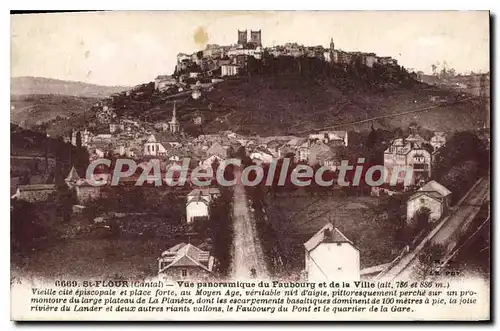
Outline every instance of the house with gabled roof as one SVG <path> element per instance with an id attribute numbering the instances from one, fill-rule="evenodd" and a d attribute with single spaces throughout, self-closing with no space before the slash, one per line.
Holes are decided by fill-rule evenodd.
<path id="1" fill-rule="evenodd" d="M 429 221 L 434 222 L 440 219 L 444 215 L 446 214 L 449 208 L 451 200 L 451 191 L 436 181 L 432 180 L 417 190 L 407 201 L 407 222 L 411 222 L 415 217 L 421 208 L 427 208 L 430 210 Z"/>
<path id="2" fill-rule="evenodd" d="M 416 185 L 429 179 L 431 175 L 431 154 L 419 143 L 417 137 L 413 142 L 409 142 L 405 139 L 398 138 L 393 140 L 392 144 L 384 151 L 384 166 L 387 172 L 386 177 L 386 183 L 392 183 L 393 177 L 397 177 L 397 183 L 403 184 L 405 188 L 409 186 Z"/>
<path id="3" fill-rule="evenodd" d="M 162 143 L 157 141 L 155 135 L 151 134 L 146 141 L 144 145 L 144 147 L 143 154 L 149 156 L 164 156 L 167 154 L 167 150 L 165 147 Z"/>
<path id="4" fill-rule="evenodd" d="M 81 180 L 81 178 L 78 174 L 73 165 L 68 175 L 65 179 L 66 184 L 70 187 L 74 185 L 79 181 Z"/>
<path id="5" fill-rule="evenodd" d="M 90 181 L 85 178 L 80 177 L 80 176 L 74 167 L 72 167 L 68 175 L 65 179 L 67 186 L 75 191 L 76 196 L 78 203 L 83 205 L 88 202 L 94 200 L 98 199 L 101 195 L 101 186 L 103 181 L 106 182 L 108 178 L 108 176 L 104 174 L 98 174 L 94 173 L 92 180 L 96 182 L 97 185 Z"/>
<path id="6" fill-rule="evenodd" d="M 176 280 L 189 279 L 194 280 L 210 278 L 215 270 L 216 259 L 207 251 L 205 251 L 189 243 L 180 243 L 163 252 L 158 260 L 159 275 L 167 278 Z"/>
<path id="7" fill-rule="evenodd" d="M 207 220 L 209 217 L 209 207 L 211 200 L 210 194 L 206 191 L 199 189 L 195 189 L 188 194 L 186 201 L 186 220 L 187 224 L 191 224 L 198 221 Z"/>
<path id="8" fill-rule="evenodd" d="M 360 253 L 358 248 L 340 231 L 329 222 L 316 233 L 304 244 L 305 252 L 305 271 L 307 275 L 307 280 L 315 282 L 318 281 L 347 280 L 351 281 L 360 279 Z"/>
<path id="9" fill-rule="evenodd" d="M 272 162 L 274 157 L 271 151 L 270 151 L 263 147 L 259 146 L 258 145 L 250 154 L 250 159 L 257 164 L 268 164 Z"/>
<path id="10" fill-rule="evenodd" d="M 208 156 L 212 156 L 214 155 L 219 157 L 222 159 L 228 158 L 227 157 L 227 147 L 223 146 L 222 144 L 218 142 L 214 142 L 208 149 L 206 152 L 207 157 Z"/>

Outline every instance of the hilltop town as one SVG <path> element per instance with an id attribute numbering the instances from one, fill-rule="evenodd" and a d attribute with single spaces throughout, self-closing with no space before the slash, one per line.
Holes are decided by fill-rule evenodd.
<path id="1" fill-rule="evenodd" d="M 486 112 L 490 100 L 479 85 L 477 95 L 456 91 L 444 91 L 419 81 L 417 74 L 409 72 L 392 57 L 368 52 L 351 52 L 337 49 L 332 37 L 329 47 L 299 45 L 295 43 L 269 47 L 262 46 L 262 30 L 237 30 L 237 44 L 226 46 L 211 44 L 193 54 L 179 53 L 173 75 L 160 74 L 152 81 L 99 100 L 87 111 L 60 122 L 42 123 L 33 130 L 70 123 L 77 124 L 50 146 L 36 146 L 44 151 L 34 167 L 12 172 L 14 248 L 23 254 L 42 242 L 57 239 L 80 243 L 93 254 L 100 254 L 101 244 L 109 248 L 104 265 L 86 271 L 124 277 L 129 272 L 135 277 L 223 278 L 247 274 L 253 277 L 263 275 L 286 279 L 318 280 L 346 278 L 353 279 L 393 276 L 408 269 L 400 264 L 407 254 L 431 254 L 416 248 L 428 241 L 430 249 L 444 248 L 441 258 L 450 256 L 462 238 L 456 233 L 467 233 L 484 213 L 488 185 L 490 136 Z M 190 181 L 184 187 L 156 186 L 152 175 L 142 187 L 135 186 L 139 172 L 116 187 L 91 185 L 85 171 L 91 162 L 103 158 L 115 161 L 121 158 L 134 159 L 143 170 L 151 159 L 161 160 L 163 173 L 189 158 L 191 167 L 216 168 L 230 158 L 239 158 L 247 165 L 259 165 L 267 169 L 275 160 L 292 159 L 291 169 L 301 164 L 325 168 L 335 178 L 343 160 L 360 165 L 364 173 L 372 166 L 382 166 L 390 172 L 407 166 L 414 172 L 409 183 L 402 178 L 392 187 L 387 180 L 374 187 L 362 181 L 358 187 L 329 187 L 261 186 L 229 189 L 215 184 L 200 189 Z M 433 116 L 446 125 L 446 116 L 466 118 L 467 130 L 437 130 L 432 124 L 424 125 L 420 117 Z M 289 110 L 293 102 L 275 90 L 306 90 L 315 84 L 323 88 L 328 84 L 325 94 L 295 95 L 293 103 L 304 108 Z M 441 223 L 455 218 L 457 226 L 447 232 L 439 243 L 433 243 L 429 236 Z M 110 167 L 97 167 L 94 174 L 109 183 L 111 179 Z M 133 265 L 127 270 L 115 268 L 125 257 Z M 44 269 L 28 258 L 28 272 Z M 271 99 L 275 96 L 275 107 L 270 108 L 258 99 Z M 465 219 L 456 212 L 462 208 L 473 208 Z M 117 246 L 107 246 L 95 238 L 113 240 Z M 25 148 L 31 144 L 17 138 L 13 143 Z M 249 248 L 239 255 L 234 252 L 235 245 Z M 48 210 L 53 206 L 57 215 L 47 215 L 39 210 Z M 59 254 L 82 253 L 76 246 L 72 253 L 61 248 Z M 248 86 L 261 86 L 259 93 L 250 93 Z M 397 112 L 385 113 L 383 107 L 393 107 Z M 19 224 L 29 214 L 32 221 Z M 242 94 L 252 102 L 240 102 Z M 469 110 L 472 106 L 482 110 L 476 113 Z M 238 175 L 238 169 L 231 169 L 231 175 Z M 314 116 L 315 122 L 302 120 Z M 477 207 L 469 207 L 473 198 Z M 327 110 L 315 112 L 316 106 Z"/>

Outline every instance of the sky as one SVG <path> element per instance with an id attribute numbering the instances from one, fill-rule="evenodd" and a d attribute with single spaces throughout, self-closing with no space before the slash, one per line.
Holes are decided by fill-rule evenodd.
<path id="1" fill-rule="evenodd" d="M 328 47 L 332 37 L 336 48 L 348 51 L 358 51 L 373 52 L 380 56 L 391 56 L 399 61 L 400 66 L 431 73 L 431 65 L 445 62 L 459 73 L 489 72 L 489 13 L 485 11 L 342 11 L 304 12 L 299 11 L 255 12 L 215 12 L 115 11 L 110 12 L 31 14 L 11 15 L 11 76 L 35 76 L 85 82 L 103 85 L 118 85 L 131 86 L 152 81 L 159 74 L 171 74 L 175 68 L 176 56 L 180 51 L 190 53 L 205 48 L 206 43 L 224 45 L 234 44 L 237 40 L 237 30 L 261 30 L 263 46 L 270 46 L 293 42 L 306 45 L 321 45 Z"/>

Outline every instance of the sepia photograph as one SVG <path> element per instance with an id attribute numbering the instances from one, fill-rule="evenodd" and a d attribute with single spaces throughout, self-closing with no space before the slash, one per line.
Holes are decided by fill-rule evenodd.
<path id="1" fill-rule="evenodd" d="M 91 11 L 46 13 L 10 13 L 10 236 L 11 320 L 284 320 L 348 321 L 371 320 L 490 320 L 491 233 L 490 210 L 491 156 L 490 11 Z"/>

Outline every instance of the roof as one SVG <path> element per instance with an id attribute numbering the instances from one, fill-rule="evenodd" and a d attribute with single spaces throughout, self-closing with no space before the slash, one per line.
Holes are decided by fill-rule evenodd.
<path id="1" fill-rule="evenodd" d="M 327 134 L 329 140 L 343 140 L 347 134 L 347 131 L 321 131 L 320 134 Z"/>
<path id="2" fill-rule="evenodd" d="M 426 141 L 423 137 L 418 134 L 410 134 L 406 139 L 406 141 L 413 141 L 418 142 L 425 143 Z"/>
<path id="3" fill-rule="evenodd" d="M 293 147 L 297 147 L 299 146 L 308 140 L 307 138 L 293 138 L 280 147 L 281 148 L 295 146 Z"/>
<path id="4" fill-rule="evenodd" d="M 263 153 L 267 154 L 271 156 L 274 154 L 266 148 L 262 146 L 257 146 L 257 148 L 256 146 L 252 152 L 253 153 Z"/>
<path id="5" fill-rule="evenodd" d="M 276 148 L 282 145 L 283 145 L 283 140 L 273 139 L 266 143 L 267 148 Z"/>
<path id="6" fill-rule="evenodd" d="M 206 152 L 206 155 L 211 155 L 209 156 L 215 155 L 220 157 L 223 158 L 227 156 L 227 151 L 220 143 L 216 142 L 214 142 Z"/>
<path id="7" fill-rule="evenodd" d="M 324 243 L 348 243 L 357 249 L 351 241 L 343 234 L 329 222 L 326 225 L 310 238 L 304 245 L 304 246 L 307 251 L 311 251 L 316 248 L 319 244 Z"/>
<path id="8" fill-rule="evenodd" d="M 56 189 L 56 185 L 54 184 L 36 184 L 32 185 L 22 185 L 18 186 L 19 191 L 37 191 L 50 190 L 54 190 Z"/>
<path id="9" fill-rule="evenodd" d="M 439 202 L 441 202 L 442 201 L 444 197 L 440 194 L 437 192 L 418 191 L 417 191 L 409 198 L 409 202 L 410 200 L 414 200 L 424 195 L 429 197 Z"/>
<path id="10" fill-rule="evenodd" d="M 212 194 L 220 194 L 220 192 L 219 188 L 213 187 L 209 187 L 211 188 L 197 188 L 192 190 L 188 195 L 189 196 L 207 195 Z"/>
<path id="11" fill-rule="evenodd" d="M 195 195 L 187 201 L 186 206 L 190 205 L 192 203 L 201 202 L 208 206 L 209 202 L 207 199 L 210 199 L 206 196 L 208 195 L 200 194 L 199 195 Z"/>
<path id="12" fill-rule="evenodd" d="M 76 181 L 82 178 L 78 175 L 78 174 L 73 165 L 68 175 L 65 180 L 66 181 Z"/>
<path id="13" fill-rule="evenodd" d="M 184 243 L 179 243 L 181 244 L 176 245 L 165 251 L 161 255 L 161 259 L 165 262 L 170 262 L 162 271 L 167 269 L 171 267 L 189 267 L 196 266 L 201 268 L 207 271 L 212 271 L 209 269 L 210 253 L 206 251 L 204 251 L 193 245 Z"/>
<path id="14" fill-rule="evenodd" d="M 418 191 L 423 192 L 435 192 L 439 193 L 442 197 L 445 197 L 452 193 L 451 192 L 451 191 L 439 183 L 434 180 L 431 180 L 431 181 L 427 183 L 418 190 Z"/>

